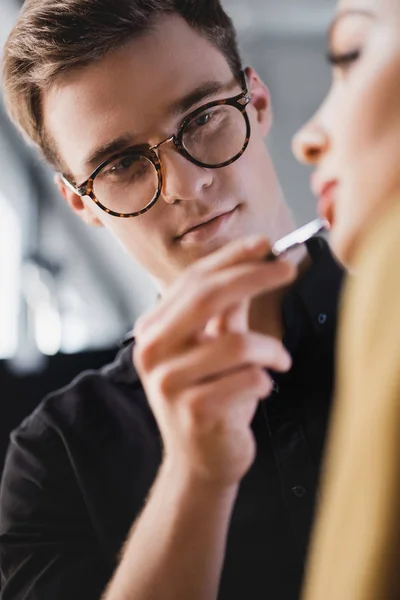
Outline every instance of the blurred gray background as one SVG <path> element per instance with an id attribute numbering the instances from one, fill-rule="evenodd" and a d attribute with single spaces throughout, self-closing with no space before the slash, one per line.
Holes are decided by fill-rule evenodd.
<path id="1" fill-rule="evenodd" d="M 146 275 L 130 261 L 114 239 L 106 231 L 91 230 L 79 222 L 59 198 L 52 181 L 52 174 L 32 149 L 27 147 L 8 121 L 0 101 L 0 361 L 7 359 L 8 368 L 17 374 L 37 372 L 46 367 L 46 358 L 60 354 L 69 355 L 115 347 L 118 341 L 131 327 L 136 317 L 154 302 L 155 292 Z M 241 0 L 222 0 L 237 26 L 244 60 L 256 68 L 271 89 L 274 114 L 274 126 L 268 142 L 289 204 L 293 209 L 299 225 L 315 216 L 315 203 L 309 190 L 307 170 L 297 164 L 291 153 L 290 144 L 292 136 L 304 121 L 310 117 L 329 87 L 330 73 L 324 58 L 326 47 L 326 31 L 334 9 L 334 0 Z M 2 46 L 17 16 L 21 0 L 0 0 L 0 46 Z"/>

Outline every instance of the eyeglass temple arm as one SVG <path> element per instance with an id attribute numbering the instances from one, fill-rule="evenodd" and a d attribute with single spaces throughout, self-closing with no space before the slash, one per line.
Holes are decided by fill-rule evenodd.
<path id="1" fill-rule="evenodd" d="M 74 193 L 80 196 L 84 196 L 84 193 L 81 191 L 83 186 L 77 187 L 71 182 L 60 172 L 56 173 L 58 174 L 60 178 L 67 187 Z"/>
<path id="2" fill-rule="evenodd" d="M 242 69 L 241 73 L 242 79 L 242 83 L 244 88 L 243 91 L 247 92 L 250 96 L 251 94 L 250 89 L 249 80 L 244 69 Z"/>

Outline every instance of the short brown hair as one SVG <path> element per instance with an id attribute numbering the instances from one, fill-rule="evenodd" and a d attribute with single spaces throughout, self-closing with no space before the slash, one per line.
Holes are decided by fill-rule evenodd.
<path id="1" fill-rule="evenodd" d="M 223 9 L 219 0 L 27 0 L 5 46 L 3 62 L 3 80 L 6 105 L 11 118 L 28 138 L 40 147 L 47 160 L 55 166 L 60 167 L 56 150 L 44 131 L 42 115 L 42 94 L 55 80 L 68 71 L 94 63 L 129 40 L 149 32 L 159 17 L 173 13 L 181 15 L 190 26 L 198 31 L 220 50 L 225 57 L 234 75 L 238 77 L 241 67 L 241 62 L 233 23 Z"/>

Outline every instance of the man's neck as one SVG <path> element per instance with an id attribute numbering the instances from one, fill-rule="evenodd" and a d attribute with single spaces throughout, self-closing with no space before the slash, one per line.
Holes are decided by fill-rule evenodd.
<path id="1" fill-rule="evenodd" d="M 250 307 L 249 322 L 251 329 L 260 333 L 271 336 L 282 341 L 284 334 L 284 327 L 282 309 L 283 300 L 290 288 L 282 288 L 271 294 L 271 293 L 259 296 L 253 300 Z M 306 248 L 303 247 L 293 252 L 286 258 L 291 262 L 297 266 L 298 272 L 297 280 L 311 267 L 312 260 Z M 296 284 L 292 283 L 290 287 Z"/>

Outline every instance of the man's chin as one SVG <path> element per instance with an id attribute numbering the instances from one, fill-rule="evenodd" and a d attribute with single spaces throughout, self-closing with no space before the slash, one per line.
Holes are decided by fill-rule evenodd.
<path id="1" fill-rule="evenodd" d="M 230 243 L 236 239 L 238 239 L 238 236 L 226 236 L 222 237 L 218 237 L 205 243 L 192 244 L 182 245 L 180 248 L 180 259 L 185 267 L 200 259 L 209 255 Z"/>

